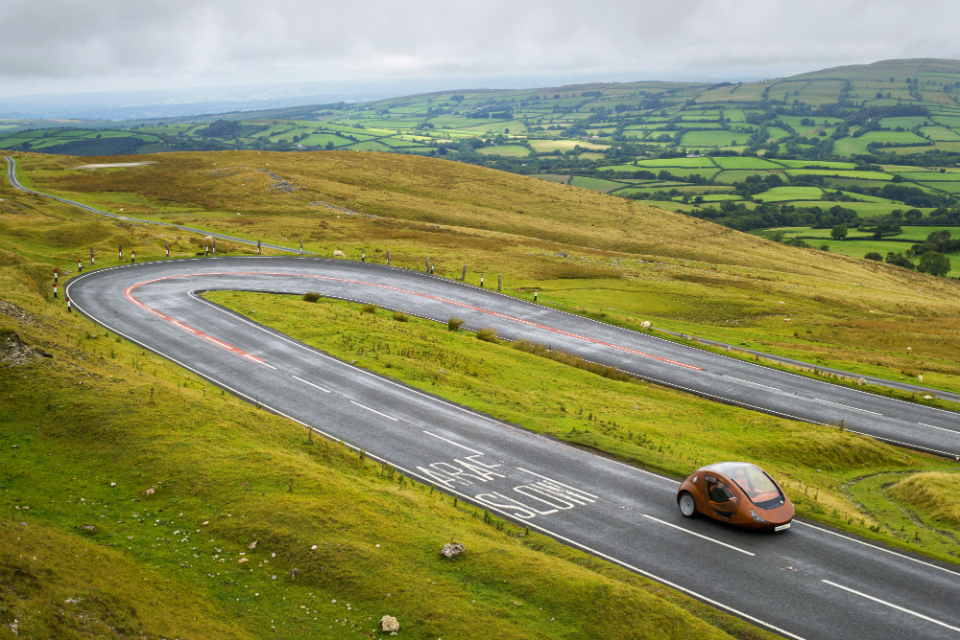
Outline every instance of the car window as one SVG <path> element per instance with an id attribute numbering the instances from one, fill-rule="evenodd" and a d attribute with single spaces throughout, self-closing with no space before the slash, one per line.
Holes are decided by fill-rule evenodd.
<path id="1" fill-rule="evenodd" d="M 717 471 L 724 474 L 739 486 L 752 502 L 756 504 L 767 503 L 780 500 L 782 495 L 775 484 L 761 469 L 754 465 L 745 463 L 724 463 L 716 467 Z"/>
<path id="2" fill-rule="evenodd" d="M 707 475 L 705 478 L 705 490 L 707 501 L 711 508 L 721 516 L 727 518 L 731 517 L 736 510 L 738 498 L 734 492 L 721 480 L 713 476 Z"/>

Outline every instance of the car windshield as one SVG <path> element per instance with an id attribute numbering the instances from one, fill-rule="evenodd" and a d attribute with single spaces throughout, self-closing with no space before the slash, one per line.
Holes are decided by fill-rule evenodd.
<path id="1" fill-rule="evenodd" d="M 780 501 L 781 495 L 777 487 L 773 482 L 761 469 L 754 465 L 746 463 L 731 462 L 712 465 L 710 468 L 726 476 L 740 487 L 752 502 L 760 506 L 766 506 L 771 503 Z"/>

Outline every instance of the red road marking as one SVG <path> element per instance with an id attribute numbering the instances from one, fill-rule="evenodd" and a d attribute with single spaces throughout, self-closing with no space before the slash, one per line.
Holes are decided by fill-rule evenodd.
<path id="1" fill-rule="evenodd" d="M 498 317 L 573 338 L 693 370 L 702 370 L 702 368 L 591 338 L 522 319 L 451 300 L 418 292 L 376 283 L 334 277 L 302 274 L 265 272 L 217 272 L 169 276 L 141 282 L 128 287 L 124 292 L 124 296 L 135 304 L 171 323 L 175 324 L 196 335 L 212 342 L 243 357 L 259 362 L 263 361 L 233 346 L 217 341 L 213 338 L 166 315 L 142 303 L 131 294 L 133 290 L 143 285 L 165 280 L 192 277 L 224 275 L 242 275 L 303 277 L 376 287 L 408 294 L 438 301 Z"/>

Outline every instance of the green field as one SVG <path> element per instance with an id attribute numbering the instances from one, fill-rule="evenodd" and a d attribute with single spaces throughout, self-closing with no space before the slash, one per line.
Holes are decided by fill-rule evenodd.
<path id="1" fill-rule="evenodd" d="M 745 133 L 738 133 L 727 131 L 690 131 L 682 135 L 681 143 L 683 146 L 692 148 L 707 147 L 726 147 L 744 143 L 750 136 Z"/>
<path id="2" fill-rule="evenodd" d="M 817 199 L 821 196 L 822 190 L 815 187 L 776 187 L 764 192 L 756 195 L 754 199 L 766 202 L 776 202 Z"/>
<path id="3" fill-rule="evenodd" d="M 854 179 L 886 181 L 891 180 L 892 176 L 886 173 L 870 171 L 840 171 L 829 169 L 790 169 L 785 171 L 788 176 L 812 175 L 849 178 Z"/>
<path id="4" fill-rule="evenodd" d="M 573 176 L 570 180 L 570 185 L 573 186 L 596 191 L 607 192 L 624 187 L 624 183 L 595 178 L 578 176 Z"/>
<path id="5" fill-rule="evenodd" d="M 723 169 L 782 169 L 780 164 L 760 158 L 740 157 L 715 157 L 714 162 Z"/>

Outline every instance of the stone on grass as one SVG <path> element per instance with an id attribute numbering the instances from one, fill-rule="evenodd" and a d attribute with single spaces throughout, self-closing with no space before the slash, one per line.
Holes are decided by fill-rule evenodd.
<path id="1" fill-rule="evenodd" d="M 387 632 L 397 632 L 400 628 L 400 624 L 396 618 L 388 615 L 384 615 L 379 622 L 379 626 L 382 631 Z"/>
<path id="2" fill-rule="evenodd" d="M 300 573 L 301 573 L 299 569 L 295 568 L 291 570 L 289 576 L 293 579 L 295 579 L 299 577 Z"/>
<path id="3" fill-rule="evenodd" d="M 453 542 L 444 545 L 440 551 L 441 555 L 448 559 L 456 557 L 462 554 L 467 550 L 463 543 Z"/>

